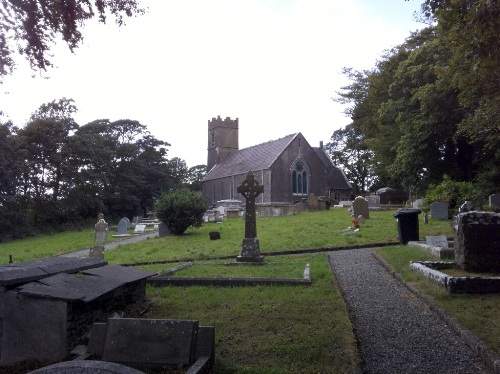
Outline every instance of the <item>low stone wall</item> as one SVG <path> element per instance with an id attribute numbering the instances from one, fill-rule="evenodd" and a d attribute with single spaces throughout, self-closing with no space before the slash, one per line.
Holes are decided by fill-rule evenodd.
<path id="1" fill-rule="evenodd" d="M 460 293 L 481 294 L 496 293 L 500 293 L 500 277 L 458 277 L 450 276 L 438 270 L 440 270 L 454 267 L 456 264 L 449 262 L 442 262 L 420 261 L 418 262 L 410 262 L 410 268 L 422 274 L 431 280 L 444 287 L 445 287 L 448 292 L 453 294 Z"/>

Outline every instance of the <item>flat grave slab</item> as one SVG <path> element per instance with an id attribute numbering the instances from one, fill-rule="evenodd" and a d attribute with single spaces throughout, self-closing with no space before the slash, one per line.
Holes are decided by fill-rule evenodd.
<path id="1" fill-rule="evenodd" d="M 124 283 L 128 283 L 141 280 L 156 275 L 156 273 L 131 267 L 127 267 L 118 265 L 110 265 L 98 268 L 89 269 L 82 271 L 83 274 L 104 277 L 108 279 L 113 279 L 119 282 Z"/>
<path id="2" fill-rule="evenodd" d="M 0 265 L 0 286 L 20 284 L 37 280 L 59 273 L 75 273 L 87 269 L 104 266 L 108 263 L 98 258 L 74 258 L 58 256 L 51 257 L 37 260 L 8 264 L 4 265 Z"/>
<path id="3" fill-rule="evenodd" d="M 81 300 L 84 302 L 90 302 L 108 293 L 121 286 L 124 283 L 113 279 L 105 279 L 98 277 L 87 275 L 79 275 L 62 273 L 49 277 L 40 280 L 36 283 L 29 283 L 19 288 L 19 293 L 21 294 L 39 297 L 59 299 L 68 301 L 77 300 Z"/>

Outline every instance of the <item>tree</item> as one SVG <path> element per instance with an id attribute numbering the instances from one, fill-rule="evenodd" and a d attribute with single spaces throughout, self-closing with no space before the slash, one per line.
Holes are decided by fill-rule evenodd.
<path id="1" fill-rule="evenodd" d="M 83 39 L 81 29 L 85 21 L 98 16 L 100 23 L 106 23 L 108 16 L 112 16 L 118 26 L 123 26 L 125 17 L 143 14 L 144 10 L 139 5 L 140 0 L 73 0 L 69 1 L 35 0 L 26 1 L 14 0 L 0 0 L 0 78 L 12 72 L 15 64 L 12 56 L 16 53 L 24 55 L 34 70 L 45 70 L 53 65 L 49 59 L 50 47 L 58 38 L 62 38 L 72 52 L 79 46 Z"/>
<path id="2" fill-rule="evenodd" d="M 190 189 L 194 191 L 201 191 L 202 184 L 202 180 L 206 174 L 206 165 L 197 165 L 192 167 L 191 166 L 188 170 L 187 175 L 187 182 L 189 186 Z"/>
<path id="3" fill-rule="evenodd" d="M 203 215 L 206 210 L 205 202 L 203 196 L 199 193 L 186 188 L 181 188 L 171 192 L 162 194 L 159 199 L 156 205 L 155 210 L 158 217 L 168 228 L 174 235 L 182 235 L 189 226 L 201 226 Z"/>
<path id="4" fill-rule="evenodd" d="M 354 194 L 359 195 L 363 194 L 370 185 L 373 180 L 371 161 L 373 154 L 364 143 L 363 134 L 351 124 L 344 128 L 335 131 L 332 136 L 330 142 L 325 145 L 325 150 L 335 164 L 343 169 L 349 182 L 354 186 Z"/>
<path id="5" fill-rule="evenodd" d="M 500 184 L 500 72 L 498 68 L 500 64 L 500 2 L 487 0 L 426 0 L 422 7 L 425 15 L 437 22 L 437 35 L 443 45 L 449 45 L 451 49 L 451 57 L 447 68 L 440 71 L 440 74 L 454 86 L 459 94 L 458 99 L 460 104 L 467 114 L 459 124 L 459 133 L 468 138 L 481 151 L 475 161 L 475 165 L 478 169 L 477 183 L 486 193 L 495 191 Z"/>

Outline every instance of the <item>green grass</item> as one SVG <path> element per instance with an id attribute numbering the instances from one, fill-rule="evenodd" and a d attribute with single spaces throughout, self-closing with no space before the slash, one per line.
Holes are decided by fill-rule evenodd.
<path id="1" fill-rule="evenodd" d="M 296 286 L 208 287 L 147 287 L 147 295 L 152 301 L 144 318 L 165 318 L 198 319 L 202 325 L 216 326 L 216 373 L 348 373 L 361 362 L 346 306 L 327 260 L 327 253 L 292 255 L 266 256 L 266 266 L 224 266 L 225 262 L 230 261 L 240 254 L 244 230 L 243 219 L 229 219 L 220 224 L 204 224 L 200 229 L 190 228 L 185 235 L 150 239 L 134 244 L 125 244 L 105 252 L 105 259 L 111 263 L 158 263 L 145 266 L 150 270 L 159 271 L 175 265 L 175 261 L 194 259 L 197 264 L 174 275 L 195 276 L 267 277 L 302 277 L 306 262 L 310 263 L 313 284 Z M 347 214 L 347 209 L 334 209 L 327 211 L 310 213 L 304 212 L 288 217 L 257 218 L 257 229 L 261 252 L 268 253 L 306 249 L 343 247 L 398 242 L 397 224 L 393 216 L 395 211 L 370 212 L 370 217 L 359 232 L 345 231 L 351 224 L 352 217 Z M 70 232 L 9 242 L 0 244 L 0 263 L 7 263 L 9 254 L 13 255 L 14 261 L 30 260 L 93 246 L 93 230 L 90 228 L 81 232 Z M 453 235 L 448 221 L 430 221 L 428 225 L 420 224 L 420 238 L 424 240 L 426 235 Z M 424 252 L 416 256 L 412 253 L 405 255 L 406 247 L 396 247 L 395 258 L 401 258 L 399 266 L 406 269 L 410 258 L 417 260 L 434 259 Z M 220 231 L 222 240 L 209 240 L 209 231 Z M 491 309 L 491 320 L 495 320 L 494 310 L 499 304 L 488 304 Z M 436 286 L 417 278 L 428 287 Z M 230 259 L 207 260 L 225 256 Z M 463 298 L 464 308 L 468 305 L 467 298 Z M 419 277 L 411 271 L 410 277 Z M 437 293 L 440 298 L 447 296 Z"/>
<path id="2" fill-rule="evenodd" d="M 431 281 L 421 274 L 410 269 L 409 264 L 410 261 L 436 261 L 437 259 L 425 251 L 419 248 L 410 246 L 396 246 L 378 249 L 377 253 L 393 267 L 403 277 L 405 281 L 412 284 L 432 299 L 443 309 L 450 315 L 456 318 L 464 327 L 468 329 L 481 339 L 492 349 L 498 354 L 500 354 L 500 317 L 498 313 L 500 309 L 500 294 L 475 295 L 469 294 L 450 294 L 443 288 Z"/>
<path id="3" fill-rule="evenodd" d="M 370 217 L 358 232 L 346 231 L 351 224 L 352 217 L 347 214 L 347 209 L 331 209 L 331 210 L 311 213 L 305 212 L 286 217 L 257 218 L 257 234 L 260 244 L 260 251 L 265 254 L 292 250 L 326 248 L 385 243 L 398 243 L 397 225 L 393 215 L 395 211 L 388 211 L 370 212 Z M 208 223 L 199 228 L 189 228 L 185 235 L 156 238 L 134 244 L 119 247 L 115 250 L 106 252 L 106 260 L 112 263 L 131 263 L 173 260 L 200 260 L 225 256 L 236 256 L 240 254 L 242 241 L 244 234 L 244 221 L 240 219 L 226 219 L 222 224 Z M 424 240 L 426 235 L 453 235 L 448 221 L 440 221 L 432 220 L 428 225 L 420 224 L 420 237 Z M 221 240 L 209 240 L 209 231 L 220 231 Z"/>
<path id="4" fill-rule="evenodd" d="M 224 288 L 195 286 L 187 287 L 148 287 L 147 293 L 153 302 L 153 307 L 145 317 L 152 318 L 192 319 L 199 320 L 202 325 L 211 325 L 216 327 L 216 358 L 215 373 L 344 373 L 351 372 L 353 367 L 359 365 L 360 359 L 346 307 L 327 261 L 327 254 L 309 254 L 279 260 L 285 263 L 289 261 L 303 264 L 310 263 L 313 282 L 312 286 L 274 286 L 230 287 Z M 259 266 L 252 266 L 251 269 L 264 268 Z"/>
<path id="5" fill-rule="evenodd" d="M 198 261 L 192 266 L 181 269 L 169 276 L 182 277 L 229 277 L 233 278 L 237 277 L 268 278 L 303 278 L 305 267 L 304 258 L 301 256 L 277 256 L 275 257 L 269 257 L 265 258 L 264 265 L 257 265 L 253 266 L 243 265 L 235 265 L 234 261 L 224 260 Z M 156 264 L 140 266 L 138 267 L 150 271 L 159 272 L 184 264 L 185 263 L 172 263 L 168 264 Z"/>

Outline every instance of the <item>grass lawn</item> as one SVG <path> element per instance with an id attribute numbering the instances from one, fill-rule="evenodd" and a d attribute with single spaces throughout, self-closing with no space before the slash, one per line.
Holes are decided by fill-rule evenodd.
<path id="1" fill-rule="evenodd" d="M 500 319 L 498 315 L 500 295 L 478 296 L 451 296 L 416 272 L 409 270 L 409 260 L 437 260 L 428 253 L 413 247 L 399 246 L 395 211 L 370 212 L 370 217 L 358 232 L 347 231 L 352 219 L 347 213 L 347 209 L 332 209 L 328 211 L 310 213 L 302 212 L 289 217 L 257 218 L 257 229 L 261 252 L 267 254 L 265 266 L 228 266 L 224 264 L 240 254 L 245 222 L 241 219 L 229 219 L 220 224 L 212 223 L 188 230 L 185 235 L 153 238 L 134 244 L 124 244 L 105 252 L 105 259 L 112 264 L 136 264 L 154 271 L 160 271 L 186 261 L 195 261 L 195 265 L 177 272 L 175 276 L 287 277 L 301 278 L 306 263 L 310 264 L 313 284 L 296 286 L 206 287 L 147 287 L 147 295 L 153 301 L 144 317 L 161 318 L 198 319 L 202 325 L 216 326 L 216 373 L 316 373 L 349 372 L 361 362 L 346 306 L 327 260 L 327 253 L 270 256 L 285 251 L 293 251 L 394 243 L 395 246 L 381 248 L 379 252 L 398 272 L 425 292 L 493 348 L 499 351 Z M 93 246 L 93 229 L 78 232 L 59 233 L 54 235 L 0 243 L 0 263 L 7 263 L 10 254 L 17 261 L 29 260 L 63 253 Z M 450 222 L 430 220 L 428 225 L 420 224 L 420 237 L 423 241 L 426 235 L 441 235 L 452 236 Z M 210 231 L 220 231 L 221 240 L 208 240 Z"/>

